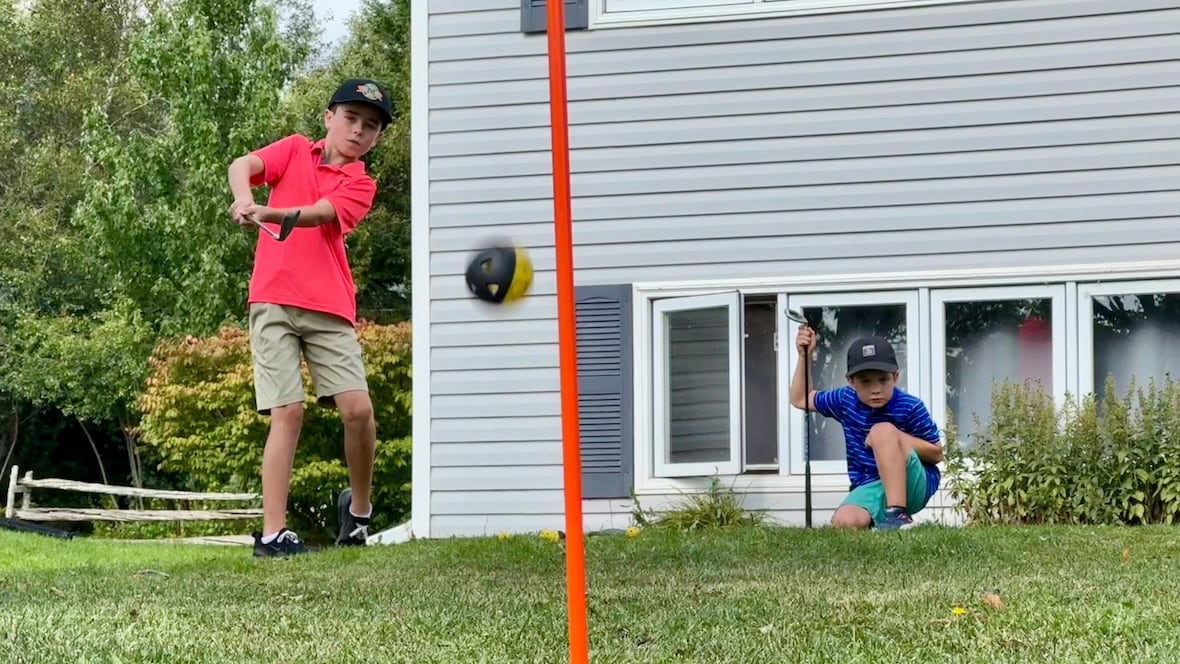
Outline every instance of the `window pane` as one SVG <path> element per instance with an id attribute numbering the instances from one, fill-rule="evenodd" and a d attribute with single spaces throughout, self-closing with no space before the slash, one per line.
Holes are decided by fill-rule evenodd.
<path id="1" fill-rule="evenodd" d="M 668 343 L 667 351 L 669 410 L 668 417 L 669 445 L 667 461 L 671 463 L 730 461 L 729 324 L 729 311 L 726 306 L 703 309 L 669 312 L 665 314 Z"/>
<path id="2" fill-rule="evenodd" d="M 744 367 L 745 459 L 747 464 L 773 465 L 778 463 L 778 448 L 777 417 L 778 413 L 777 372 L 777 354 L 774 347 L 774 336 L 777 328 L 776 301 L 747 300 L 744 307 L 745 329 Z"/>
<path id="3" fill-rule="evenodd" d="M 1133 375 L 1138 385 L 1145 387 L 1152 378 L 1161 381 L 1166 374 L 1175 379 L 1180 372 L 1180 294 L 1140 294 L 1093 297 L 1093 348 L 1095 393 L 1100 401 L 1105 395 L 1105 382 L 1109 374 L 1113 376 L 1117 395 L 1124 395 Z"/>
<path id="4" fill-rule="evenodd" d="M 1047 298 L 969 302 L 949 302 L 945 304 L 945 351 L 946 369 L 945 384 L 947 409 L 955 424 L 962 444 L 969 447 L 975 442 L 975 417 L 979 420 L 979 431 L 984 431 L 990 422 L 992 386 L 1007 380 L 1018 383 L 1039 382 L 1041 389 L 1053 391 L 1052 300 Z"/>
<path id="5" fill-rule="evenodd" d="M 814 388 L 820 390 L 840 388 L 849 384 L 845 378 L 848 348 L 856 338 L 863 336 L 882 336 L 893 345 L 902 371 L 898 386 L 906 390 L 907 376 L 904 370 L 907 360 L 906 331 L 906 306 L 902 304 L 862 305 L 815 308 L 806 308 L 803 313 L 817 326 L 818 346 L 813 366 L 812 384 Z M 841 461 L 846 459 L 843 430 L 839 422 L 813 413 L 811 435 L 811 459 Z M 791 339 L 792 351 L 795 342 Z"/>

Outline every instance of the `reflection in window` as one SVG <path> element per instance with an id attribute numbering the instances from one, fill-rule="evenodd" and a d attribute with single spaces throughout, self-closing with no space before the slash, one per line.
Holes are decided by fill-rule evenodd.
<path id="1" fill-rule="evenodd" d="M 990 421 L 992 388 L 1006 380 L 1016 383 L 1029 383 L 1051 393 L 1053 389 L 1052 300 L 1047 298 L 1030 299 L 945 303 L 946 404 L 964 446 L 970 446 L 976 442 L 975 434 L 985 432 Z"/>
<path id="2" fill-rule="evenodd" d="M 1100 404 L 1105 395 L 1105 380 L 1113 375 L 1116 395 L 1125 395 L 1133 376 L 1138 386 L 1146 387 L 1153 377 L 1159 384 L 1165 376 L 1180 377 L 1180 294 L 1140 294 L 1093 296 L 1093 333 L 1094 389 Z"/>
<path id="3" fill-rule="evenodd" d="M 906 325 L 906 304 L 890 304 L 886 305 L 864 305 L 812 308 L 804 308 L 804 315 L 817 326 L 818 346 L 812 368 L 812 386 L 818 390 L 833 389 L 848 385 L 845 375 L 847 366 L 847 350 L 854 340 L 862 336 L 882 336 L 893 345 L 901 370 L 898 386 L 907 390 L 907 377 L 904 371 L 907 362 Z M 846 459 L 843 430 L 838 421 L 816 415 L 812 418 L 811 460 L 842 461 Z"/>
<path id="4" fill-rule="evenodd" d="M 669 445 L 667 461 L 673 463 L 728 461 L 730 457 L 730 386 L 729 313 L 725 306 L 703 309 L 665 312 L 667 334 L 668 408 Z"/>

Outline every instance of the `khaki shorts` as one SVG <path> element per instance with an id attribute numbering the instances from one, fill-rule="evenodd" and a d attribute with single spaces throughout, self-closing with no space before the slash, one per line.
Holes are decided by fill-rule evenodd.
<path id="1" fill-rule="evenodd" d="M 251 351 L 253 359 L 257 410 L 266 415 L 273 408 L 303 402 L 305 397 L 301 369 L 301 357 L 306 360 L 318 402 L 322 407 L 335 407 L 334 395 L 350 391 L 369 391 L 356 330 L 347 321 L 337 316 L 295 307 L 254 302 L 249 308 L 249 324 Z"/>

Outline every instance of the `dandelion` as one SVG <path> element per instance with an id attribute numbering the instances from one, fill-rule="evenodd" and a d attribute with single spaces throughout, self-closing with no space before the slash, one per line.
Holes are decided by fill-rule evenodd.
<path id="1" fill-rule="evenodd" d="M 957 606 L 952 609 L 952 613 L 957 616 L 965 615 L 967 609 Z"/>

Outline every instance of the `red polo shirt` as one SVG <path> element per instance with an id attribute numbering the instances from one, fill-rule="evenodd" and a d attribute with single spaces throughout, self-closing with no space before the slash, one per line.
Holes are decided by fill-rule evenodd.
<path id="1" fill-rule="evenodd" d="M 375 181 L 365 173 L 365 164 L 359 161 L 341 165 L 320 164 L 324 141 L 313 142 L 297 133 L 252 152 L 264 162 L 264 172 L 250 180 L 252 187 L 267 183 L 271 188 L 268 205 L 279 209 L 312 205 L 326 198 L 336 210 L 337 220 L 315 227 L 297 227 L 282 243 L 259 231 L 248 301 L 289 305 L 336 315 L 356 324 L 356 289 L 347 259 L 344 239 L 358 224 L 371 207 L 376 191 Z M 277 233 L 278 224 L 271 224 Z"/>

